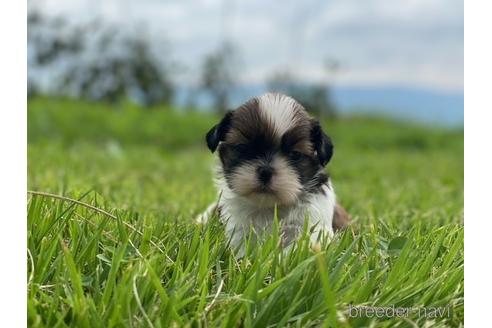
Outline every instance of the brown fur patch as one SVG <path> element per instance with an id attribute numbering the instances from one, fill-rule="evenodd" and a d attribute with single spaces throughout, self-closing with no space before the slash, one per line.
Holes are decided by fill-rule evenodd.
<path id="1" fill-rule="evenodd" d="M 292 128 L 283 135 L 282 140 L 282 148 L 287 151 L 296 151 L 304 154 L 310 156 L 314 155 L 313 145 L 310 139 L 311 126 L 308 124 L 301 124 L 293 128 Z"/>
<path id="2" fill-rule="evenodd" d="M 262 117 L 258 104 L 258 100 L 254 98 L 245 103 L 234 111 L 232 118 L 232 127 L 226 136 L 226 143 L 233 144 L 244 144 L 256 139 L 269 140 L 274 140 L 273 129 L 270 123 Z"/>
<path id="3" fill-rule="evenodd" d="M 333 221 L 332 225 L 335 232 L 341 230 L 345 228 L 349 225 L 350 221 L 350 216 L 347 212 L 340 204 L 336 204 L 334 214 Z"/>
<path id="4" fill-rule="evenodd" d="M 280 145 L 280 142 L 284 143 L 284 139 L 289 141 L 289 148 L 309 155 L 312 151 L 312 145 L 310 141 L 310 130 L 311 128 L 309 116 L 300 104 L 295 104 L 293 111 L 293 116 L 292 121 L 295 122 L 289 130 L 282 135 L 276 134 L 275 122 L 272 122 L 270 117 L 265 114 L 265 109 L 260 109 L 260 102 L 257 97 L 248 101 L 235 110 L 232 116 L 231 123 L 231 128 L 225 137 L 225 142 L 229 144 L 242 144 L 258 142 L 262 144 L 269 143 L 274 146 Z"/>

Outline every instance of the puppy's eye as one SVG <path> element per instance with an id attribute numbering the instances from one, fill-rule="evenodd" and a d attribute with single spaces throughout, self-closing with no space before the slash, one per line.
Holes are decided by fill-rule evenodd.
<path id="1" fill-rule="evenodd" d="M 291 151 L 289 154 L 289 158 L 293 160 L 297 160 L 295 161 L 302 159 L 304 156 L 305 155 L 300 152 L 296 151 Z"/>

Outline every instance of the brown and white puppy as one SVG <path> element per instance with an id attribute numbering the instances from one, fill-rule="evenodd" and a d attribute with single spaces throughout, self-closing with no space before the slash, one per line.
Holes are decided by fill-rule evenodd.
<path id="1" fill-rule="evenodd" d="M 276 207 L 284 245 L 289 245 L 301 232 L 307 217 L 312 244 L 316 244 L 323 233 L 330 238 L 335 231 L 346 226 L 348 222 L 348 216 L 344 209 L 337 204 L 334 190 L 330 179 L 324 168 L 331 159 L 333 152 L 333 145 L 331 140 L 323 131 L 318 121 L 310 117 L 302 105 L 292 98 L 284 95 L 268 93 L 248 101 L 235 110 L 229 112 L 207 134 L 206 139 L 208 147 L 213 152 L 218 151 L 220 161 L 217 183 L 220 197 L 217 203 L 210 206 L 199 220 L 204 223 L 213 213 L 217 213 L 226 226 L 226 232 L 234 248 L 239 248 L 252 227 L 256 233 L 270 232 L 274 219 L 274 212 Z"/>

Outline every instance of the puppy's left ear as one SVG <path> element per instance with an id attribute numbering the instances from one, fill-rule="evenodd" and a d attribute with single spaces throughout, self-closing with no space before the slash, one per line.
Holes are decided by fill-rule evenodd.
<path id="1" fill-rule="evenodd" d="M 324 133 L 319 122 L 314 120 L 311 132 L 311 139 L 314 145 L 315 150 L 319 161 L 322 166 L 326 166 L 332 157 L 333 153 L 333 145 L 330 137 Z"/>
<path id="2" fill-rule="evenodd" d="M 228 132 L 230 128 L 233 111 L 228 111 L 219 123 L 213 127 L 209 131 L 206 136 L 206 140 L 208 148 L 210 149 L 212 153 L 216 150 L 220 142 L 225 140 L 225 136 L 227 132 Z"/>

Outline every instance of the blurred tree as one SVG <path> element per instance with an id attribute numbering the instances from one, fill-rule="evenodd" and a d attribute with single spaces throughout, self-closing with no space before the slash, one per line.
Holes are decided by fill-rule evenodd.
<path id="1" fill-rule="evenodd" d="M 28 79 L 27 87 L 28 97 L 40 93 L 42 89 L 39 82 L 36 78 L 37 68 L 50 65 L 56 60 L 65 55 L 72 55 L 82 51 L 82 36 L 78 33 L 78 29 L 64 30 L 62 34 L 62 28 L 65 24 L 64 20 L 60 18 L 48 18 L 42 15 L 40 11 L 35 7 L 29 6 L 27 18 L 27 33 L 28 37 L 27 41 L 28 57 Z"/>
<path id="2" fill-rule="evenodd" d="M 225 44 L 216 51 L 209 54 L 205 58 L 202 67 L 201 85 L 206 91 L 210 92 L 214 99 L 214 105 L 216 110 L 221 113 L 226 112 L 228 105 L 228 95 L 235 82 L 234 70 L 236 58 L 236 53 L 234 48 L 231 43 L 223 43 Z"/>
<path id="3" fill-rule="evenodd" d="M 187 90 L 187 91 L 184 104 L 184 107 L 187 112 L 194 112 L 196 111 L 198 107 L 196 94 L 198 93 L 198 90 L 194 89 L 196 88 L 191 88 Z"/>
<path id="4" fill-rule="evenodd" d="M 298 82 L 298 81 L 293 74 L 287 71 L 281 71 L 276 73 L 275 73 L 268 79 L 267 86 L 270 91 L 284 93 L 296 99 L 310 112 L 319 118 L 324 117 L 334 118 L 336 115 L 336 109 L 331 99 L 330 90 L 327 84 L 305 84 Z"/>
<path id="5" fill-rule="evenodd" d="M 41 69 L 46 69 L 55 72 L 50 75 L 51 92 L 61 96 L 68 95 L 93 100 L 102 100 L 114 103 L 129 98 L 145 106 L 151 106 L 158 103 L 171 103 L 175 89 L 170 79 L 169 65 L 162 60 L 158 60 L 152 53 L 151 48 L 146 39 L 142 37 L 142 33 L 124 34 L 108 26 L 103 25 L 98 22 L 77 26 L 67 24 L 63 19 L 44 16 L 37 10 L 31 8 L 28 14 L 28 95 L 33 95 L 43 89 L 36 77 Z"/>

